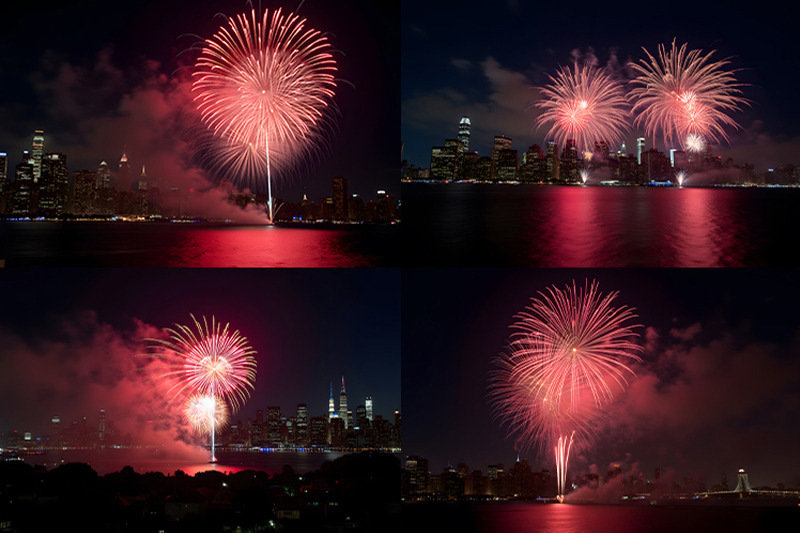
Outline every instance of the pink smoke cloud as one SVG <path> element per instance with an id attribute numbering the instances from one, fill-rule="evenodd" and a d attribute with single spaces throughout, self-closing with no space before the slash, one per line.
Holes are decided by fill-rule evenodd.
<path id="1" fill-rule="evenodd" d="M 191 457 L 203 455 L 203 439 L 193 435 L 182 418 L 180 402 L 164 394 L 159 363 L 144 356 L 143 339 L 163 336 L 163 331 L 134 318 L 124 331 L 102 322 L 93 311 L 83 311 L 57 320 L 50 333 L 36 332 L 29 338 L 0 325 L 0 345 L 4 346 L 2 358 L 3 371 L 0 375 L 0 401 L 15 408 L 4 413 L 3 426 L 40 435 L 48 433 L 50 420 L 56 414 L 66 424 L 85 417 L 94 425 L 101 409 L 105 410 L 107 420 L 115 424 L 123 435 L 130 434 L 136 444 L 158 446 L 165 453 Z"/>

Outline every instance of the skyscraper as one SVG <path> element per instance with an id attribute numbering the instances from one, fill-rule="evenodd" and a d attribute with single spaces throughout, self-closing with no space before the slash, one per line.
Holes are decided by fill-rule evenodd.
<path id="1" fill-rule="evenodd" d="M 111 171 L 109 165 L 103 160 L 97 168 L 97 179 L 95 187 L 97 189 L 109 189 L 111 186 Z"/>
<path id="2" fill-rule="evenodd" d="M 130 165 L 126 153 L 126 148 L 124 147 L 122 156 L 120 160 L 118 171 L 118 186 L 119 190 L 123 190 L 127 189 L 130 185 Z"/>
<path id="3" fill-rule="evenodd" d="M 470 135 L 471 123 L 469 117 L 463 116 L 459 124 L 459 127 L 457 139 L 462 143 L 461 150 L 463 152 L 470 152 Z"/>
<path id="4" fill-rule="evenodd" d="M 67 201 L 69 190 L 69 176 L 66 164 L 66 156 L 62 153 L 49 153 L 44 155 L 42 162 L 41 175 L 39 186 L 39 202 L 40 214 L 47 216 L 59 216 L 63 214 Z"/>
<path id="5" fill-rule="evenodd" d="M 15 215 L 28 215 L 32 214 L 34 181 L 33 174 L 33 165 L 28 152 L 24 150 L 22 161 L 16 165 L 15 171 L 14 192 L 12 207 L 12 213 Z"/>
<path id="6" fill-rule="evenodd" d="M 9 189 L 9 182 L 7 178 L 7 152 L 0 152 L 0 214 L 7 212 L 8 208 L 6 204 L 6 200 Z"/>
<path id="7" fill-rule="evenodd" d="M 334 219 L 338 221 L 347 221 L 349 216 L 347 201 L 348 201 L 347 186 L 347 179 L 341 176 L 333 177 L 333 190 L 334 212 Z"/>
<path id="8" fill-rule="evenodd" d="M 330 384 L 330 392 L 329 401 L 328 416 L 329 422 L 335 415 L 335 406 L 332 389 L 332 381 Z"/>
<path id="9" fill-rule="evenodd" d="M 347 429 L 348 427 L 348 422 L 347 399 L 345 387 L 344 377 L 342 375 L 342 380 L 339 401 L 339 417 L 344 420 L 344 428 Z"/>
<path id="10" fill-rule="evenodd" d="M 373 404 L 372 397 L 367 395 L 365 403 L 366 415 L 367 419 L 371 422 L 373 421 Z"/>
<path id="11" fill-rule="evenodd" d="M 495 179 L 497 176 L 498 162 L 501 150 L 511 150 L 512 144 L 512 139 L 502 136 L 495 136 L 491 154 L 492 166 L 492 172 L 491 179 Z"/>
<path id="12" fill-rule="evenodd" d="M 7 152 L 0 152 L 0 180 L 3 180 L 3 184 L 7 178 Z"/>
<path id="13" fill-rule="evenodd" d="M 308 417 L 306 404 L 302 403 L 297 405 L 296 427 L 296 442 L 297 446 L 304 447 L 309 445 Z"/>
<path id="14" fill-rule="evenodd" d="M 366 414 L 366 409 L 364 405 L 358 405 L 356 409 L 355 420 L 355 425 L 362 429 L 367 425 L 368 420 Z"/>
<path id="15" fill-rule="evenodd" d="M 35 130 L 32 146 L 33 172 L 33 176 L 36 181 L 41 177 L 42 160 L 44 152 L 44 136 L 42 130 Z"/>
<path id="16" fill-rule="evenodd" d="M 639 165 L 641 165 L 642 164 L 641 157 L 644 150 L 645 144 L 645 138 L 641 137 L 640 137 L 638 138 L 637 139 L 637 160 Z"/>
<path id="17" fill-rule="evenodd" d="M 137 183 L 137 190 L 142 191 L 147 191 L 148 187 L 147 177 L 145 171 L 145 167 L 143 164 L 142 170 Z"/>

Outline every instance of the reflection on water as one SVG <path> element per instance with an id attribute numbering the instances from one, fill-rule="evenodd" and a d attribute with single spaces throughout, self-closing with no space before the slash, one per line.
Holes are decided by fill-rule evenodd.
<path id="1" fill-rule="evenodd" d="M 219 267 L 337 267 L 386 266 L 394 263 L 400 226 L 382 225 L 363 225 L 332 227 L 289 227 L 198 224 L 95 222 L 28 222 L 0 222 L 0 260 L 5 260 L 6 266 L 48 266 Z"/>
<path id="2" fill-rule="evenodd" d="M 457 266 L 640 267 L 787 266 L 800 264 L 795 254 L 794 214 L 800 204 L 800 189 L 767 189 L 583 187 L 522 185 L 518 186 L 455 184 L 444 185 L 407 184 L 403 187 L 405 243 L 411 253 L 408 263 L 414 265 Z"/>
<path id="3" fill-rule="evenodd" d="M 50 469 L 66 463 L 77 462 L 89 464 L 98 474 L 103 475 L 119 471 L 126 466 L 131 466 L 137 473 L 156 472 L 172 474 L 179 469 L 190 475 L 205 471 L 214 470 L 225 473 L 230 473 L 246 470 L 260 470 L 272 474 L 281 472 L 287 464 L 296 472 L 302 474 L 318 469 L 326 461 L 332 461 L 342 456 L 344 452 L 304 453 L 278 452 L 217 452 L 218 462 L 213 464 L 208 461 L 205 452 L 191 453 L 176 453 L 154 448 L 123 449 L 107 448 L 94 450 L 70 450 L 48 451 L 41 455 L 24 456 L 24 461 L 29 464 L 42 465 Z"/>
<path id="4" fill-rule="evenodd" d="M 411 531 L 432 523 L 447 525 L 443 530 L 465 533 L 504 533 L 508 532 L 535 533 L 665 533 L 679 531 L 687 533 L 770 531 L 800 526 L 800 510 L 796 507 L 730 507 L 623 505 L 590 505 L 497 502 L 493 503 L 412 503 L 403 505 L 403 531 Z"/>

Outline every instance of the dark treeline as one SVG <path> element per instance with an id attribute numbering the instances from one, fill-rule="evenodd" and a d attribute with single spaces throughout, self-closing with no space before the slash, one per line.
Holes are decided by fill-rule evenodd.
<path id="1" fill-rule="evenodd" d="M 114 532 L 171 531 L 392 531 L 399 520 L 399 461 L 395 456 L 374 452 L 346 455 L 324 464 L 314 472 L 300 475 L 287 465 L 277 474 L 251 470 L 227 474 L 217 471 L 207 471 L 190 476 L 178 469 L 172 476 L 158 472 L 138 473 L 128 466 L 117 472 L 101 476 L 85 463 L 65 464 L 51 470 L 17 461 L 0 462 L 0 530 L 21 532 L 71 530 Z"/>

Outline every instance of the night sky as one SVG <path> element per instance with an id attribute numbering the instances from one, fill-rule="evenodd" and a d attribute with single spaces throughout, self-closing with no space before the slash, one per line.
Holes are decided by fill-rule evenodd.
<path id="1" fill-rule="evenodd" d="M 728 68 L 739 70 L 736 79 L 749 85 L 742 90 L 753 105 L 732 116 L 743 129 L 729 132 L 730 146 L 713 147 L 713 154 L 732 157 L 735 164 L 752 163 L 758 173 L 789 163 L 799 165 L 800 133 L 800 103 L 795 94 L 800 79 L 794 35 L 798 11 L 796 6 L 781 9 L 778 2 L 742 4 L 704 2 L 638 3 L 569 2 L 525 2 L 510 0 L 491 4 L 470 0 L 448 0 L 437 2 L 437 10 L 418 0 L 402 3 L 402 138 L 404 142 L 404 159 L 426 169 L 430 163 L 430 148 L 456 136 L 459 120 L 465 114 L 472 120 L 472 149 L 489 156 L 493 136 L 505 135 L 514 139 L 513 147 L 522 153 L 535 142 L 543 146 L 546 127 L 536 131 L 534 123 L 538 110 L 530 107 L 539 94 L 535 88 L 544 85 L 559 66 L 571 66 L 575 57 L 596 59 L 599 66 L 611 66 L 621 79 L 631 79 L 627 63 L 645 58 L 642 46 L 655 55 L 659 44 L 689 43 L 689 49 L 716 50 L 711 60 L 731 59 Z M 626 136 L 628 153 L 633 153 L 638 132 L 632 131 Z"/>
<path id="2" fill-rule="evenodd" d="M 145 164 L 148 176 L 164 188 L 169 185 L 201 185 L 204 174 L 197 171 L 197 161 L 187 162 L 191 154 L 179 140 L 186 130 L 185 95 L 178 89 L 188 70 L 180 67 L 191 54 L 188 50 L 203 38 L 210 37 L 224 21 L 220 14 L 233 15 L 250 9 L 245 0 L 157 1 L 106 2 L 94 0 L 75 4 L 47 1 L 39 3 L 16 2 L 4 7 L 5 29 L 0 36 L 0 151 L 9 153 L 9 173 L 20 162 L 23 149 L 30 150 L 34 129 L 45 131 L 45 150 L 66 153 L 69 170 L 95 169 L 103 159 L 116 170 L 125 144 L 133 173 L 137 176 Z M 312 201 L 332 193 L 331 179 L 339 174 L 349 179 L 349 191 L 371 200 L 379 188 L 398 196 L 399 108 L 399 2 L 331 1 L 263 2 L 264 7 L 295 10 L 308 20 L 308 26 L 325 31 L 337 54 L 338 78 L 335 101 L 339 111 L 326 153 L 318 160 L 290 178 L 275 176 L 274 196 L 297 202 L 305 192 Z"/>
<path id="3" fill-rule="evenodd" d="M 2 271 L 0 286 L 3 302 L 0 308 L 0 367 L 2 371 L 0 394 L 0 430 L 47 432 L 51 416 L 57 414 L 66 422 L 85 416 L 94 421 L 101 407 L 120 426 L 130 428 L 133 422 L 124 420 L 134 393 L 142 393 L 138 385 L 129 381 L 130 360 L 143 350 L 142 339 L 176 323 L 191 324 L 190 314 L 215 318 L 240 331 L 258 353 L 255 389 L 235 419 L 255 418 L 256 410 L 279 405 L 286 416 L 295 416 L 297 403 L 307 403 L 309 417 L 327 415 L 329 386 L 332 380 L 337 410 L 340 379 L 345 376 L 349 407 L 352 411 L 371 394 L 375 412 L 394 423 L 394 411 L 400 408 L 400 276 L 398 270 L 380 269 L 295 270 L 291 269 L 224 270 L 140 269 L 100 270 L 44 270 Z"/>
<path id="4" fill-rule="evenodd" d="M 651 480 L 656 466 L 682 484 L 687 475 L 709 486 L 719 482 L 723 471 L 733 481 L 739 468 L 747 469 L 753 486 L 800 483 L 800 461 L 796 452 L 800 443 L 800 327 L 796 316 L 800 290 L 793 270 L 701 269 L 601 269 L 597 270 L 517 269 L 483 270 L 406 270 L 403 277 L 403 454 L 429 458 L 431 474 L 440 474 L 446 466 L 465 462 L 471 470 L 486 471 L 488 464 L 504 463 L 509 469 L 517 457 L 514 442 L 492 417 L 487 394 L 489 362 L 504 349 L 515 314 L 523 310 L 531 297 L 550 286 L 597 279 L 601 293 L 620 291 L 615 303 L 637 309 L 643 363 L 633 368 L 637 375 L 626 392 L 617 397 L 591 448 L 572 455 L 571 473 L 606 472 L 612 462 L 621 462 L 624 473 L 642 473 Z M 542 460 L 533 452 L 524 453 L 534 470 L 554 468 L 550 452 Z"/>

